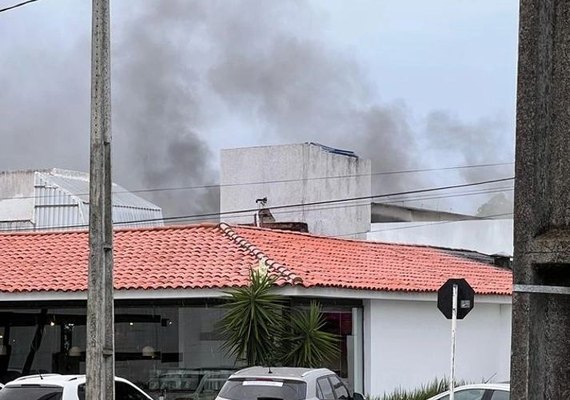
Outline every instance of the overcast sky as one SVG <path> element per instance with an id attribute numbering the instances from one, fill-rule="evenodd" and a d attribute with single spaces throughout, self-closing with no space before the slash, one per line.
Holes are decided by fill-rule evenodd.
<path id="1" fill-rule="evenodd" d="M 218 155 L 220 148 L 311 141 L 352 149 L 373 160 L 373 171 L 513 161 L 518 8 L 516 0 L 298 0 L 284 1 L 256 0 L 112 0 L 114 180 L 130 189 L 198 185 L 217 181 Z M 55 167 L 88 170 L 90 39 L 90 0 L 42 0 L 0 15 L 0 170 Z M 465 172 L 453 171 L 382 184 L 387 190 L 463 182 L 511 175 L 512 167 Z M 153 199 L 174 214 L 206 209 L 215 201 L 215 192 L 154 194 Z M 0 7 L 12 4 L 17 0 L 0 0 Z"/>

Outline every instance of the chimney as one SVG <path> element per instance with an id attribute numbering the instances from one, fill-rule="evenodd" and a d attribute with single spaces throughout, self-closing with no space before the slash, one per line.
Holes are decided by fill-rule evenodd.
<path id="1" fill-rule="evenodd" d="M 304 222 L 276 222 L 276 221 L 267 205 L 268 200 L 267 197 L 261 198 L 255 200 L 258 206 L 258 212 L 254 216 L 254 226 L 261 227 L 271 229 L 301 232 L 308 233 L 308 224 Z"/>

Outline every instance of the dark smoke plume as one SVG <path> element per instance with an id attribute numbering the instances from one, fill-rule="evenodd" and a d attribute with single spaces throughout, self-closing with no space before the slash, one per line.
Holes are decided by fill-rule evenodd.
<path id="1" fill-rule="evenodd" d="M 136 12 L 115 28 L 113 35 L 114 176 L 116 181 L 129 189 L 201 186 L 217 182 L 217 155 L 210 149 L 206 137 L 223 128 L 228 137 L 245 132 L 262 144 L 316 141 L 327 145 L 350 149 L 372 160 L 375 172 L 512 159 L 512 136 L 501 121 L 493 119 L 466 125 L 446 112 L 436 112 L 412 125 L 412 113 L 403 102 L 378 104 L 374 86 L 351 57 L 329 45 L 325 38 L 325 19 L 306 0 L 284 1 L 169 0 L 152 2 L 136 2 Z M 29 50 L 11 53 L 24 59 L 27 67 L 20 71 L 18 82 L 1 75 L 0 111 L 2 119 L 0 130 L 4 144 L 0 150 L 0 169 L 58 166 L 84 170 L 88 169 L 89 95 L 89 33 L 86 28 L 77 47 L 62 51 L 62 57 L 55 58 L 38 46 L 37 61 L 30 59 Z M 163 206 L 166 215 L 183 215 L 214 211 L 218 208 L 218 191 L 210 189 L 158 191 L 141 195 Z M 431 186 L 439 182 L 426 175 L 374 176 L 374 192 L 383 193 Z M 509 175 L 493 169 L 457 171 L 457 182 Z M 35 79 L 27 85 L 23 84 L 29 75 Z"/>
<path id="2" fill-rule="evenodd" d="M 200 74 L 193 59 L 194 53 L 186 47 L 194 31 L 193 19 L 196 15 L 191 4 L 183 10 L 179 10 L 176 2 L 159 2 L 155 9 L 131 23 L 124 32 L 115 52 L 116 66 L 115 130 L 119 132 L 119 144 L 129 166 L 121 174 L 130 182 L 140 182 L 142 187 L 155 188 L 176 188 L 208 185 L 217 181 L 210 149 L 205 141 L 197 132 L 203 124 L 203 105 L 197 92 Z M 150 192 L 147 196 L 163 207 L 165 214 L 177 216 L 217 211 L 219 207 L 219 196 L 216 190 L 185 189 Z"/>

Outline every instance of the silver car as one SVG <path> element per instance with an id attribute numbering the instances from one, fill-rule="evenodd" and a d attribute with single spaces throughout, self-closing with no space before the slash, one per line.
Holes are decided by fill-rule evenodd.
<path id="1" fill-rule="evenodd" d="M 231 375 L 220 391 L 216 400 L 364 400 L 363 395 L 356 393 L 352 394 L 336 374 L 329 369 L 283 368 L 251 367 L 239 371 Z"/>
<path id="2" fill-rule="evenodd" d="M 494 384 L 488 383 L 490 384 L 475 384 L 459 386 L 454 389 L 454 400 L 510 400 L 510 385 L 498 383 Z M 449 400 L 449 391 L 446 391 L 427 400 Z"/>

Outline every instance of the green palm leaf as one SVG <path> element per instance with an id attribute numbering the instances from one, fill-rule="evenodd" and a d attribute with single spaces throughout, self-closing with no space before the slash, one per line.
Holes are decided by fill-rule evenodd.
<path id="1" fill-rule="evenodd" d="M 324 315 L 322 314 L 321 307 L 317 302 L 311 302 L 310 306 L 308 310 L 297 310 L 292 313 L 288 328 L 282 333 L 284 346 L 283 347 L 282 360 L 285 365 L 297 367 L 307 367 L 311 368 L 322 367 L 324 363 L 333 359 L 338 355 L 339 351 L 338 343 L 339 339 L 337 335 L 327 332 L 323 329 L 326 323 Z"/>
<path id="2" fill-rule="evenodd" d="M 271 363 L 274 357 L 276 343 L 279 339 L 282 323 L 282 297 L 271 293 L 276 278 L 261 271 L 251 269 L 249 286 L 230 290 L 226 292 L 227 300 L 223 306 L 227 311 L 219 324 L 224 340 L 224 347 L 228 353 L 234 356 L 239 360 L 244 360 L 249 365 L 262 365 Z"/>

